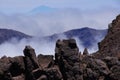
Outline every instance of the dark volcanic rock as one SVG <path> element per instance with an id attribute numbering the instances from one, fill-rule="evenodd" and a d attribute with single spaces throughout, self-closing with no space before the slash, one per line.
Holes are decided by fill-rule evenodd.
<path id="1" fill-rule="evenodd" d="M 99 49 L 98 53 L 101 53 L 96 56 L 98 56 L 102 57 L 111 56 L 120 57 L 120 41 L 119 43 L 120 39 L 120 15 L 118 15 L 115 20 L 114 19 L 110 25 L 109 23 L 109 27 L 107 37 L 106 35 L 105 39 L 102 40 L 99 44 Z"/>
<path id="2" fill-rule="evenodd" d="M 36 55 L 34 49 L 29 46 L 26 46 L 24 50 L 25 60 L 25 62 L 29 62 L 25 64 L 27 65 L 26 66 L 30 71 L 35 69 L 39 68 Z"/>
<path id="3" fill-rule="evenodd" d="M 106 77 L 110 72 L 105 62 L 101 61 L 103 60 L 89 58 L 87 56 L 87 59 L 85 60 L 83 59 L 85 65 L 86 63 L 86 68 L 84 70 L 83 76 L 85 80 L 97 80 L 102 76 L 104 76 L 105 79 Z"/>
<path id="4" fill-rule="evenodd" d="M 26 79 L 29 80 L 36 80 L 36 75 L 33 74 L 36 73 L 32 71 L 38 69 L 39 69 L 39 67 L 37 59 L 35 52 L 33 48 L 29 46 L 26 46 L 24 50 L 25 60 L 24 58 L 25 62 L 26 74 Z M 38 71 L 39 70 L 37 70 L 37 71 Z M 39 74 L 39 76 L 40 76 L 40 75 Z"/>
<path id="5" fill-rule="evenodd" d="M 109 68 L 109 69 L 115 65 L 119 65 L 118 64 L 120 65 L 120 63 L 117 57 L 107 57 L 103 59 L 104 63 L 105 61 L 106 63 Z"/>
<path id="6" fill-rule="evenodd" d="M 12 78 L 17 76 L 21 77 L 25 72 L 24 58 L 21 56 L 17 56 L 19 57 L 15 57 L 13 58 L 7 57 L 1 58 L 0 63 L 0 72 L 1 70 L 0 74 L 1 78 L 0 76 L 0 80 L 5 80 L 3 79 L 8 80 L 16 80 L 18 79 L 14 79 Z M 24 77 L 24 76 L 23 75 L 23 77 Z M 24 79 L 23 78 L 23 80 L 24 80 Z"/>
<path id="7" fill-rule="evenodd" d="M 119 65 L 115 65 L 110 69 L 111 71 L 110 78 L 113 80 L 120 80 L 120 65 L 118 66 Z"/>
<path id="8" fill-rule="evenodd" d="M 53 55 L 44 55 L 40 54 L 39 56 L 38 54 L 38 64 L 43 68 L 48 68 L 52 66 L 53 66 L 54 62 L 53 57 Z"/>
<path id="9" fill-rule="evenodd" d="M 88 55 L 89 54 L 87 48 L 85 48 L 83 52 L 83 55 Z"/>
<path id="10" fill-rule="evenodd" d="M 24 58 L 22 56 L 18 56 L 18 57 L 11 58 L 10 61 L 11 65 L 9 69 L 10 73 L 11 73 L 12 77 L 18 76 L 25 73 L 25 69 Z"/>
<path id="11" fill-rule="evenodd" d="M 79 61 L 80 63 L 79 57 L 79 53 L 78 55 L 79 51 L 78 48 L 74 39 L 69 39 L 71 40 L 64 40 L 62 41 L 58 40 L 56 44 L 56 47 L 55 52 L 56 50 L 55 55 L 56 63 L 58 63 L 58 65 L 63 76 L 63 79 L 66 80 L 79 80 L 79 77 L 78 76 L 82 75 L 80 74 L 80 70 Z"/>

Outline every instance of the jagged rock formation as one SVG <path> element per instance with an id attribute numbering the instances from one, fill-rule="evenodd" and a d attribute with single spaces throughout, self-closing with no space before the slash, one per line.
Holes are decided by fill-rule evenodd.
<path id="1" fill-rule="evenodd" d="M 79 52 L 78 48 L 74 39 L 70 39 L 72 40 L 64 40 L 62 41 L 58 40 L 56 44 L 55 55 L 56 62 L 58 65 L 63 76 L 63 79 L 66 80 L 80 80 L 81 78 L 80 76 L 79 78 L 80 72 L 80 68 L 79 64 L 80 66 Z"/>
<path id="2" fill-rule="evenodd" d="M 89 53 L 86 47 L 83 52 L 83 55 L 88 55 Z"/>
<path id="3" fill-rule="evenodd" d="M 98 56 L 102 57 L 111 56 L 120 57 L 120 16 L 119 14 L 116 18 L 116 19 L 113 20 L 111 24 L 109 24 L 109 27 L 107 37 L 106 35 L 105 39 L 102 40 L 99 44 L 99 49 L 98 53 L 101 53 L 96 56 L 100 55 Z"/>
<path id="4" fill-rule="evenodd" d="M 24 50 L 24 55 L 26 56 L 22 56 L 12 57 L 14 58 L 7 57 L 5 56 L 0 59 L 0 80 L 61 80 L 62 78 L 61 72 L 60 71 L 58 67 L 58 65 L 57 67 L 54 63 L 53 56 L 51 57 L 52 56 L 47 56 L 39 55 L 37 58 L 34 50 L 34 49 L 29 46 L 26 46 Z M 40 65 L 44 65 L 42 64 L 47 64 L 47 66 L 45 67 Z"/>
<path id="5" fill-rule="evenodd" d="M 85 47 L 83 54 L 80 53 L 75 40 L 74 39 L 64 40 L 59 40 L 56 42 L 55 55 L 55 59 L 53 55 L 40 55 L 36 56 L 35 51 L 32 47 L 28 46 L 27 45 L 23 51 L 24 52 L 24 56 L 18 56 L 11 58 L 12 57 L 7 57 L 5 56 L 0 59 L 0 80 L 120 80 L 120 55 L 119 50 L 120 42 L 119 44 L 120 36 L 120 16 L 116 16 L 118 17 L 110 24 L 110 28 L 109 29 L 108 34 L 103 41 L 99 43 L 99 51 L 93 54 L 89 54 L 88 50 Z"/>
<path id="6" fill-rule="evenodd" d="M 87 49 L 85 49 L 84 55 L 80 54 L 75 40 L 73 39 L 69 39 L 71 40 L 59 40 L 56 42 L 55 55 L 55 60 L 54 60 L 52 55 L 43 55 L 39 54 L 37 58 L 34 49 L 29 46 L 26 46 L 23 52 L 24 52 L 24 56 L 19 56 L 11 58 L 5 56 L 0 59 L 0 80 L 119 80 L 120 78 L 120 59 L 117 57 L 107 57 L 100 59 L 95 58 L 94 55 L 92 55 L 88 54 Z"/>

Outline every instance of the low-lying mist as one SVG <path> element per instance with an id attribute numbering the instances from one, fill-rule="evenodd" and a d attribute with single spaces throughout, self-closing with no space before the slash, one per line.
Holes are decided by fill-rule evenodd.
<path id="1" fill-rule="evenodd" d="M 38 38 L 34 38 L 29 40 L 27 39 L 23 39 L 19 41 L 18 40 L 14 38 L 15 39 L 12 39 L 8 42 L 6 42 L 0 45 L 0 56 L 4 56 L 3 55 L 14 57 L 15 56 L 23 55 L 23 51 L 26 45 L 29 45 L 35 49 L 36 54 L 54 54 L 54 50 L 55 44 L 56 43 L 45 40 L 40 41 Z"/>
<path id="2" fill-rule="evenodd" d="M 87 27 L 98 29 L 106 29 L 109 22 L 118 14 L 119 10 L 119 9 L 112 8 L 112 10 L 106 7 L 104 8 L 105 9 L 101 8 L 98 10 L 93 10 L 87 11 L 89 10 L 84 11 L 77 9 L 61 9 L 56 11 L 52 13 L 50 12 L 46 14 L 36 13 L 38 14 L 25 13 L 27 14 L 17 14 L 7 15 L 3 13 L 0 12 L 0 28 L 12 29 L 15 30 L 23 32 L 23 33 L 38 37 L 50 35 L 56 33 L 60 33 L 69 30 L 78 28 Z M 11 39 L 11 40 L 0 45 L 0 57 L 5 55 L 8 56 L 14 56 L 23 55 L 23 49 L 24 49 L 26 45 L 28 45 L 32 46 L 35 50 L 37 55 L 40 54 L 54 54 L 55 45 L 56 41 L 40 40 L 38 38 L 34 38 L 30 40 L 23 39 L 19 41 L 16 39 Z M 76 39 L 76 40 L 80 50 L 82 53 L 85 47 L 81 44 L 83 43 L 78 39 Z M 88 49 L 90 53 L 95 52 L 97 49 L 97 45 L 96 42 L 93 46 Z M 107 18 L 102 18 L 102 21 L 101 18 L 105 16 Z"/>
<path id="3" fill-rule="evenodd" d="M 5 15 L 7 14 L 1 13 L 0 14 L 0 28 L 4 28 L 16 30 L 24 33 L 27 34 L 39 37 L 49 35 L 51 35 L 55 33 L 60 33 L 68 30 L 75 29 L 79 28 L 88 27 L 96 29 L 106 29 L 109 22 L 110 24 L 111 20 L 113 20 L 116 15 L 118 15 L 119 9 L 113 9 L 115 8 L 109 9 L 105 7 L 99 10 L 84 11 L 77 9 L 61 9 L 51 13 L 52 12 L 49 12 L 45 14 L 40 13 L 34 14 L 31 15 L 31 13 L 21 14 Z M 103 17 L 102 19 L 101 21 L 101 17 Z"/>
<path id="4" fill-rule="evenodd" d="M 54 41 L 42 40 L 38 38 L 34 38 L 27 40 L 29 39 L 23 39 L 19 41 L 16 39 L 14 38 L 6 42 L 4 42 L 4 43 L 0 45 L 0 57 L 5 56 L 9 56 L 11 57 L 23 55 L 23 51 L 26 45 L 30 45 L 33 49 L 34 48 L 37 55 L 39 54 L 48 55 L 53 55 L 55 54 L 54 49 L 55 51 L 55 47 L 56 41 Z M 79 48 L 79 51 L 82 52 L 83 52 L 84 48 L 85 48 L 82 44 L 82 43 L 79 39 L 75 38 L 77 44 Z M 97 49 L 97 44 L 94 45 L 88 49 L 89 53 L 91 53 L 97 51 L 98 47 Z M 60 35 L 59 39 L 68 39 L 64 36 L 63 38 L 63 36 L 61 37 Z"/>

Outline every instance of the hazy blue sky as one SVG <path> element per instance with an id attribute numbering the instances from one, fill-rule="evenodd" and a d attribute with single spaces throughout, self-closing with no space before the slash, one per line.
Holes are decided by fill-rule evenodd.
<path id="1" fill-rule="evenodd" d="M 16 12 L 14 13 L 19 12 L 26 12 L 31 10 L 39 6 L 44 6 L 42 5 L 54 8 L 78 8 L 82 10 L 94 9 L 98 9 L 106 7 L 109 7 L 120 8 L 119 3 L 120 5 L 120 0 L 0 0 L 0 11 L 2 12 L 9 13 L 9 12 L 11 13 Z"/>

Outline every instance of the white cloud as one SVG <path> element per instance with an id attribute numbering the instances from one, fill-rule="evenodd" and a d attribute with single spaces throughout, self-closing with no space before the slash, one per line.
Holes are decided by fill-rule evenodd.
<path id="1" fill-rule="evenodd" d="M 0 28 L 6 28 L 13 29 L 26 33 L 30 35 L 39 36 L 52 35 L 50 34 L 58 33 L 72 29 L 85 27 L 89 27 L 98 29 L 102 29 L 107 28 L 109 23 L 120 13 L 120 10 L 118 6 L 117 5 L 116 1 L 110 0 L 100 0 L 102 1 L 91 0 L 91 2 L 88 2 L 88 0 L 45 0 L 18 0 L 0 0 L 0 12 L 1 10 L 0 17 Z M 8 54 L 8 56 L 13 56 L 17 55 L 22 54 L 22 51 L 25 45 L 29 44 L 30 45 L 34 48 L 36 49 L 37 54 L 42 53 L 49 54 L 54 54 L 54 47 L 55 43 L 45 42 L 47 41 L 41 42 L 40 42 L 36 40 L 30 41 L 32 42 L 28 42 L 25 40 L 23 40 L 19 43 L 9 43 L 7 42 L 1 45 L 0 48 L 0 56 L 6 54 Z M 52 7 L 57 9 L 59 9 L 52 13 L 41 14 L 41 13 L 34 15 L 30 15 L 30 13 L 26 13 L 28 12 L 32 9 L 41 5 L 45 5 L 49 7 Z M 11 13 L 23 13 L 25 14 L 19 14 L 5 15 L 4 12 L 8 14 Z M 83 48 L 85 47 L 80 46 L 81 51 L 83 51 Z M 94 45 L 93 47 L 91 52 L 94 50 Z M 79 9 L 74 9 L 77 8 Z M 41 45 L 42 43 L 42 47 Z"/>
<path id="2" fill-rule="evenodd" d="M 34 48 L 37 55 L 40 54 L 45 54 L 43 55 L 52 54 L 53 56 L 54 52 L 55 44 L 54 42 L 49 42 L 46 40 L 41 41 L 37 39 L 33 39 L 29 41 L 28 41 L 25 39 L 24 39 L 19 42 L 14 39 L 10 40 L 12 41 L 6 42 L 0 45 L 0 57 L 4 56 L 4 55 L 13 57 L 16 56 L 23 55 L 23 50 L 27 44 L 28 45 L 29 45 L 33 47 Z"/>
<path id="3" fill-rule="evenodd" d="M 10 40 L 1 44 L 0 47 L 0 57 L 5 56 L 10 56 L 11 57 L 23 55 L 23 51 L 26 45 L 30 45 L 34 50 L 35 48 L 36 55 L 42 54 L 45 55 L 54 55 L 55 51 L 54 52 L 55 48 L 55 45 L 56 41 L 55 40 L 53 41 L 46 40 L 44 39 L 45 38 L 41 39 L 37 37 L 35 37 L 31 39 L 23 39 L 19 41 L 15 38 L 13 38 Z M 65 35 L 59 35 L 58 38 L 61 39 L 67 39 Z"/>
<path id="4" fill-rule="evenodd" d="M 107 28 L 109 23 L 117 16 L 120 10 L 113 8 L 109 9 L 107 8 L 91 11 L 93 10 L 87 11 L 82 11 L 78 9 L 74 9 L 68 8 L 70 9 L 66 8 L 68 9 L 61 9 L 56 11 L 52 13 L 43 14 L 41 13 L 33 15 L 20 14 L 16 14 L 9 16 L 4 14 L 0 14 L 0 28 L 6 28 L 13 29 L 26 33 L 30 35 L 39 36 L 52 35 L 50 34 L 58 33 L 72 29 L 85 27 L 89 27 L 98 29 L 102 29 Z"/>
<path id="5" fill-rule="evenodd" d="M 14 39 L 9 40 L 9 42 L 2 43 L 0 46 L 0 57 L 5 56 L 11 57 L 23 55 L 23 51 L 26 45 L 30 45 L 31 47 L 35 49 L 36 56 L 37 55 L 41 54 L 46 55 L 54 55 L 55 53 L 54 49 L 55 51 L 55 45 L 56 41 L 41 40 L 38 38 L 34 38 L 27 40 L 29 39 L 23 39 L 19 41 L 17 39 L 13 38 Z M 83 53 L 84 49 L 85 49 L 83 45 L 82 44 L 82 43 L 79 39 L 75 37 L 74 39 L 75 39 L 78 46 L 80 52 Z M 93 53 L 93 52 L 97 51 L 97 44 L 95 44 L 90 48 L 88 49 L 89 53 Z M 65 35 L 61 35 L 57 37 L 62 40 L 63 39 L 67 39 Z M 102 38 L 96 38 L 100 40 Z"/>

